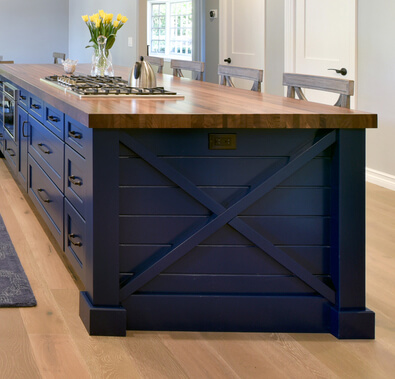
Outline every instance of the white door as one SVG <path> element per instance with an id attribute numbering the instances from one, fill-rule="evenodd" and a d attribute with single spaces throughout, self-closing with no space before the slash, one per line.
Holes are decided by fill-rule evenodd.
<path id="1" fill-rule="evenodd" d="M 219 35 L 220 51 L 220 64 L 228 64 L 232 66 L 236 66 L 261 69 L 264 69 L 265 55 L 265 0 L 220 0 L 219 7 L 220 37 Z M 252 82 L 236 79 L 234 82 L 236 87 L 240 88 L 251 89 Z M 225 62 L 225 60 L 230 59 L 230 62 Z M 262 88 L 265 87 L 263 82 Z"/>
<path id="2" fill-rule="evenodd" d="M 288 29 L 286 33 L 286 54 L 285 71 L 299 73 L 343 78 L 355 80 L 356 52 L 356 0 L 286 0 L 286 25 Z M 337 95 L 313 91 L 306 91 L 307 98 L 312 101 L 334 104 Z M 330 69 L 348 71 L 345 75 Z"/>

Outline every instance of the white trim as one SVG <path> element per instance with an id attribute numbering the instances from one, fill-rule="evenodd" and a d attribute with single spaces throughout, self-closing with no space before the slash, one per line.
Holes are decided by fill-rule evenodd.
<path id="1" fill-rule="evenodd" d="M 394 191 L 395 191 L 395 176 L 382 172 L 372 169 L 366 168 L 366 181 Z"/>
<path id="2" fill-rule="evenodd" d="M 296 0 L 285 0 L 284 15 L 285 22 L 284 23 L 285 30 L 284 31 L 284 72 L 295 72 L 295 32 Z"/>

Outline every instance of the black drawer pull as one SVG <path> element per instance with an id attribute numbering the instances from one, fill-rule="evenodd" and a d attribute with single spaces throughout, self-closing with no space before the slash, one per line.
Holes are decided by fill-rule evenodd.
<path id="1" fill-rule="evenodd" d="M 1 132 L 0 134 L 0 138 L 3 138 L 3 134 Z"/>
<path id="2" fill-rule="evenodd" d="M 48 119 L 53 122 L 59 122 L 60 120 L 58 117 L 50 115 L 49 117 L 48 115 Z"/>
<path id="3" fill-rule="evenodd" d="M 42 143 L 38 143 L 38 146 L 41 151 L 45 154 L 49 154 L 52 152 L 49 150 L 44 148 L 45 145 L 46 147 L 46 145 Z"/>
<path id="4" fill-rule="evenodd" d="M 82 138 L 82 134 L 75 131 L 70 131 L 69 130 L 68 135 L 71 137 L 75 139 L 80 139 Z"/>
<path id="5" fill-rule="evenodd" d="M 75 185 L 80 186 L 82 185 L 82 181 L 80 179 L 73 175 L 72 175 L 70 176 L 69 177 L 69 181 Z"/>
<path id="6" fill-rule="evenodd" d="M 43 197 L 43 193 L 45 193 L 45 190 L 40 188 L 37 191 L 39 196 L 43 202 L 48 203 L 52 202 L 51 201 L 49 198 L 45 198 Z"/>
<path id="7" fill-rule="evenodd" d="M 10 156 L 15 156 L 16 155 L 14 150 L 11 148 L 10 148 L 5 149 L 8 151 Z"/>
<path id="8" fill-rule="evenodd" d="M 40 109 L 41 107 L 41 106 L 36 104 L 32 104 L 32 106 L 31 107 L 35 109 Z"/>
<path id="9" fill-rule="evenodd" d="M 22 136 L 24 137 L 28 137 L 28 136 L 25 132 L 25 125 L 29 122 L 27 121 L 23 121 L 22 128 Z"/>
<path id="10" fill-rule="evenodd" d="M 72 233 L 68 235 L 69 240 L 74 246 L 81 247 L 82 245 L 82 243 L 80 242 L 75 242 L 72 240 L 76 238 L 79 236 L 73 233 Z"/>
<path id="11" fill-rule="evenodd" d="M 20 99 L 22 100 L 26 100 L 26 96 L 20 95 Z"/>

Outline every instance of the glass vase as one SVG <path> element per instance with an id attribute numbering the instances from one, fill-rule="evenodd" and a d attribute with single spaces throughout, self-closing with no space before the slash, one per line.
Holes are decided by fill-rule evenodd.
<path id="1" fill-rule="evenodd" d="M 91 74 L 93 76 L 114 76 L 114 72 L 112 64 L 112 58 L 110 50 L 105 48 L 107 38 L 103 36 L 99 36 L 97 40 L 99 48 L 94 50 L 92 57 L 92 61 Z"/>

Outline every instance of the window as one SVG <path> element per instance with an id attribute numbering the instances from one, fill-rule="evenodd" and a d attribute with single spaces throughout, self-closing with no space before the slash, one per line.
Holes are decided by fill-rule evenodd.
<path id="1" fill-rule="evenodd" d="M 193 40 L 193 23 L 192 0 L 153 0 L 148 2 L 148 45 L 150 45 L 150 55 L 164 57 L 171 59 L 177 59 L 192 60 Z"/>

